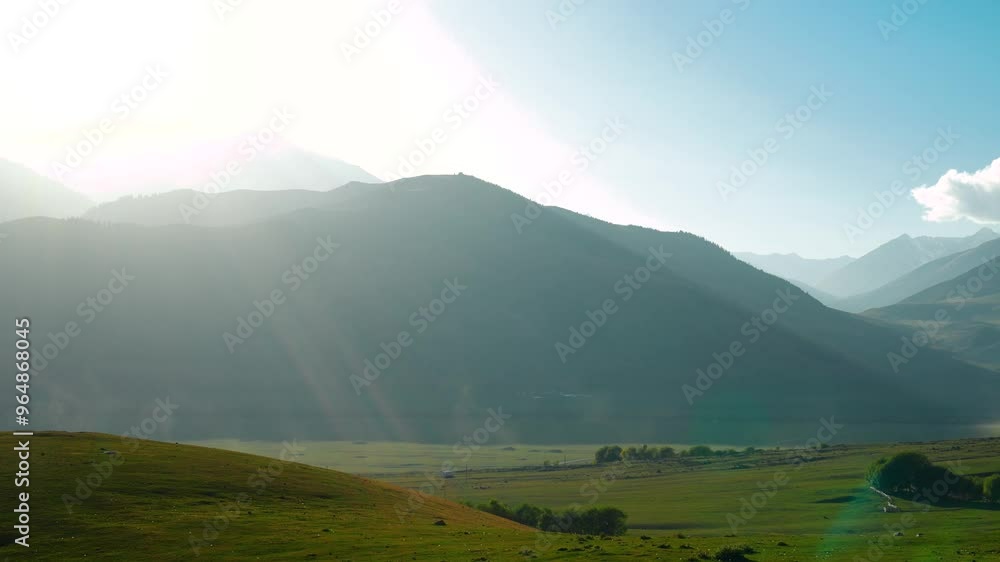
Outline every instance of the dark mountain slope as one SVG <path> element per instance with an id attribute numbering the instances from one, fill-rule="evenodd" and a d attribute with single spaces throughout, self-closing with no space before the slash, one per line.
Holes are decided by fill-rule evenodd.
<path id="1" fill-rule="evenodd" d="M 509 217 L 525 208 L 524 198 L 466 176 L 420 177 L 384 186 L 349 185 L 331 192 L 329 204 L 256 224 L 226 228 L 109 226 L 80 221 L 22 220 L 0 257 L 25 269 L 0 271 L 0 283 L 21 297 L 2 306 L 3 315 L 31 314 L 39 347 L 71 320 L 83 328 L 45 369 L 34 398 L 40 425 L 118 431 L 142 420 L 137 406 L 168 395 L 183 408 L 172 430 L 187 438 L 218 436 L 436 440 L 452 442 L 480 427 L 489 407 L 511 415 L 496 440 L 572 441 L 710 439 L 715 422 L 762 422 L 771 432 L 788 420 L 817 424 L 820 417 L 836 415 L 838 420 L 946 422 L 985 419 L 995 414 L 993 375 L 927 350 L 901 374 L 891 371 L 885 355 L 898 347 L 898 334 L 802 296 L 754 343 L 743 325 L 772 306 L 789 284 L 740 262 L 720 248 L 690 234 L 619 227 L 549 208 L 519 235 Z M 737 340 L 747 351 L 691 405 L 682 389 Z M 288 298 L 230 354 L 223 337 L 277 288 Z M 118 267 L 137 278 L 87 325 L 77 307 L 106 285 Z M 556 347 L 609 299 L 618 309 L 563 363 Z M 370 385 L 355 387 L 350 380 L 405 330 L 413 340 Z M 341 245 L 293 290 L 289 270 L 313 254 L 319 237 Z M 665 266 L 629 292 L 621 285 L 650 259 L 649 246 L 672 254 Z M 418 319 L 448 282 L 467 286 L 452 303 L 434 308 L 433 322 Z M 716 428 L 716 439 L 733 434 L 733 425 Z"/>
<path id="2" fill-rule="evenodd" d="M 965 360 L 1000 370 L 1000 260 L 994 259 L 985 262 L 954 278 L 924 290 L 892 306 L 870 310 L 865 313 L 869 317 L 897 325 L 912 334 L 922 332 L 929 333 L 931 347 L 956 353 Z"/>

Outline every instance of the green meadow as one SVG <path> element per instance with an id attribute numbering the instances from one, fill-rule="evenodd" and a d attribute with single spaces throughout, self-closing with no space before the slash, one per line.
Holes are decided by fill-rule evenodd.
<path id="1" fill-rule="evenodd" d="M 451 448 L 408 444 L 340 444 L 298 443 L 292 449 L 276 444 L 262 456 L 205 447 L 148 441 L 126 444 L 118 437 L 100 434 L 45 433 L 31 438 L 31 548 L 12 546 L 16 531 L 7 525 L 1 555 L 7 559 L 70 560 L 434 560 L 710 560 L 721 547 L 747 545 L 754 551 L 746 559 L 757 561 L 838 560 L 907 561 L 1000 560 L 1000 504 L 940 501 L 929 505 L 898 499 L 902 513 L 882 513 L 883 501 L 867 489 L 862 477 L 867 464 L 880 456 L 903 450 L 918 450 L 968 476 L 1000 472 L 1000 438 L 876 446 L 834 446 L 811 453 L 807 462 L 795 462 L 789 450 L 769 450 L 723 457 L 683 457 L 658 461 L 557 466 L 554 449 L 561 449 L 570 460 L 593 454 L 596 447 L 530 446 L 536 454 L 517 446 L 480 449 L 468 462 L 489 465 L 441 479 L 436 467 Z M 525 502 L 563 511 L 575 504 L 619 507 L 629 515 L 628 535 L 607 538 L 545 533 L 455 503 L 484 502 L 492 498 L 514 505 Z M 353 449 L 367 449 L 369 460 L 384 459 L 386 466 L 372 466 L 371 472 L 385 474 L 377 480 L 304 464 L 322 459 L 322 463 Z M 5 455 L 0 464 L 9 474 L 15 473 L 14 455 Z M 515 466 L 519 458 L 550 460 L 549 468 L 536 463 Z M 408 451 L 421 470 L 403 470 Z M 343 468 L 356 471 L 361 459 L 345 458 Z M 13 480 L 8 478 L 4 497 L 14 498 Z M 741 500 L 758 503 L 751 514 Z M 7 450 L 13 447 L 12 437 L 5 436 Z M 742 521 L 734 530 L 732 516 Z"/>

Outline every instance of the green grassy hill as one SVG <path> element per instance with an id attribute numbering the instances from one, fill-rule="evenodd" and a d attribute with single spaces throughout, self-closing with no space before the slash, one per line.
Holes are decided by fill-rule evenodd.
<path id="1" fill-rule="evenodd" d="M 534 543 L 534 532 L 515 523 L 433 497 L 401 523 L 393 507 L 409 498 L 409 493 L 395 486 L 296 463 L 213 449 L 149 441 L 136 442 L 135 450 L 116 436 L 89 433 L 48 433 L 31 437 L 30 515 L 31 521 L 30 548 L 13 545 L 14 531 L 5 524 L 0 558 L 50 560 L 190 560 L 196 558 L 192 543 L 200 548 L 200 560 L 416 560 L 473 559 L 485 554 L 494 559 L 510 557 Z M 124 461 L 106 476 L 95 476 L 112 457 L 100 448 L 118 451 Z M 72 512 L 67 511 L 64 495 L 74 496 L 90 479 L 92 494 L 78 502 L 71 500 Z M 4 478 L 3 498 L 8 498 L 3 510 L 10 512 L 15 492 L 12 478 Z M 0 461 L 4 475 L 16 473 L 13 452 Z M 13 437 L 3 436 L 3 450 L 12 451 Z M 222 527 L 216 536 L 204 529 L 215 522 Z M 447 523 L 443 526 L 433 525 L 439 518 Z M 232 509 L 240 500 L 244 508 Z"/>

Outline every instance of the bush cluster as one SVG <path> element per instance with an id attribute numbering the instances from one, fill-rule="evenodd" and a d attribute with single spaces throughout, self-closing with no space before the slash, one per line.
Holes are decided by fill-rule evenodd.
<path id="1" fill-rule="evenodd" d="M 627 460 L 657 460 L 673 458 L 676 456 L 685 457 L 727 456 L 741 454 L 734 449 L 713 451 L 709 446 L 703 445 L 693 446 L 686 450 L 676 451 L 671 447 L 630 446 L 626 448 L 616 445 L 602 446 L 595 453 L 595 462 L 599 464 Z M 743 453 L 750 454 L 757 450 L 749 446 Z"/>
<path id="2" fill-rule="evenodd" d="M 934 465 L 924 454 L 916 452 L 902 452 L 890 457 L 883 457 L 873 462 L 866 471 L 865 478 L 869 484 L 879 490 L 892 495 L 903 495 L 935 488 L 935 484 L 943 483 L 947 486 L 945 496 L 960 500 L 980 500 L 984 495 L 984 483 L 971 478 L 956 474 L 945 467 Z"/>
<path id="3" fill-rule="evenodd" d="M 583 510 L 568 510 L 560 512 L 528 504 L 522 504 L 516 508 L 512 508 L 494 498 L 487 503 L 472 506 L 482 511 L 546 531 L 553 532 L 615 536 L 622 535 L 627 531 L 626 514 L 619 509 L 610 507 L 594 507 Z"/>

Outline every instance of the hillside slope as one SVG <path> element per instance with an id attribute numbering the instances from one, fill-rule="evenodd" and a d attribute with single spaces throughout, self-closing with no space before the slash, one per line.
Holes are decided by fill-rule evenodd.
<path id="1" fill-rule="evenodd" d="M 691 439 L 722 442 L 737 435 L 750 442 L 798 437 L 781 433 L 785 421 L 811 421 L 834 414 L 853 422 L 957 422 L 994 418 L 998 401 L 992 374 L 929 350 L 902 372 L 892 371 L 886 355 L 900 346 L 897 332 L 825 307 L 780 279 L 757 270 L 695 235 L 612 225 L 556 209 L 546 209 L 519 233 L 510 216 L 524 211 L 528 201 L 508 191 L 462 175 L 407 179 L 395 185 L 348 185 L 330 192 L 330 204 L 250 225 L 227 227 L 99 225 L 85 221 L 25 220 L 0 248 L 0 258 L 23 267 L 0 271 L 0 284 L 19 299 L 0 303 L 2 316 L 31 315 L 37 345 L 61 346 L 53 358 L 35 365 L 46 382 L 33 390 L 39 423 L 64 429 L 117 431 L 142 419 L 142 406 L 167 395 L 186 409 L 165 429 L 174 439 L 247 438 L 387 439 L 452 443 L 482 425 L 491 408 L 510 416 L 495 440 L 566 442 Z M 717 360 L 725 363 L 722 375 L 707 386 L 696 379 Z M 744 433 L 746 421 L 764 422 L 766 434 Z M 578 334 L 590 317 L 598 319 L 599 329 Z M 690 396 L 684 385 L 701 385 L 703 394 Z M 602 321 L 598 313 L 610 300 L 613 312 Z M 119 273 L 134 277 L 118 294 L 120 288 Z M 63 336 L 67 322 L 75 322 L 74 337 Z M 726 356 L 736 343 L 740 357 L 730 362 Z M 0 360 L 13 360 L 9 346 L 0 350 Z M 277 304 L 264 302 L 281 290 Z"/>
<path id="2" fill-rule="evenodd" d="M 423 496 L 423 503 L 400 519 L 396 508 L 406 509 L 412 493 L 396 486 L 292 462 L 309 454 L 308 450 L 293 444 L 285 455 L 289 462 L 240 453 L 145 440 L 127 440 L 107 434 L 46 432 L 30 438 L 30 487 L 15 488 L 13 478 L 4 480 L 4 496 L 13 499 L 18 491 L 30 493 L 30 550 L 12 543 L 17 534 L 9 525 L 4 528 L 2 554 L 16 560 L 30 552 L 32 560 L 136 560 L 140 552 L 144 560 L 303 560 L 439 560 L 481 553 L 493 558 L 513 559 L 519 550 L 535 546 L 535 530 L 432 496 Z M 13 453 L 0 458 L 0 466 L 8 475 L 17 472 Z M 13 450 L 13 436 L 3 436 L 4 449 Z M 433 525 L 440 518 L 448 525 Z M 106 449 L 119 455 L 103 454 Z"/>
<path id="3" fill-rule="evenodd" d="M 1000 259 L 993 259 L 971 269 L 963 274 L 913 295 L 892 306 L 868 310 L 866 316 L 898 325 L 911 333 L 926 332 L 932 336 L 929 345 L 935 348 L 956 353 L 965 360 L 1000 370 Z"/>

